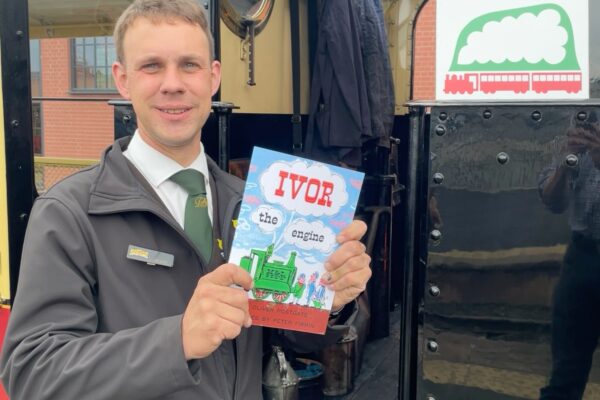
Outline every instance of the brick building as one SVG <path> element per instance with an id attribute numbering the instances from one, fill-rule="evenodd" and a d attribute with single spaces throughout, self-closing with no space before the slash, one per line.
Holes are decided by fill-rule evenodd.
<path id="1" fill-rule="evenodd" d="M 109 55 L 99 64 L 99 56 L 105 54 L 107 38 L 90 39 L 44 39 L 39 41 L 39 45 L 32 44 L 32 59 L 39 57 L 40 75 L 32 74 L 32 80 L 39 80 L 32 85 L 33 98 L 42 97 L 41 105 L 40 118 L 33 124 L 39 126 L 41 135 L 41 144 L 35 152 L 48 157 L 64 157 L 98 159 L 100 153 L 113 138 L 113 108 L 106 102 L 110 99 L 120 98 L 115 89 L 111 89 L 112 79 L 107 80 L 108 84 L 104 84 L 105 76 L 98 77 L 101 71 L 111 71 L 105 64 L 113 63 Z M 82 68 L 82 59 L 77 59 L 83 49 L 83 61 L 89 56 L 94 60 Z M 37 64 L 32 61 L 32 69 Z M 92 42 L 89 47 L 85 41 Z"/>

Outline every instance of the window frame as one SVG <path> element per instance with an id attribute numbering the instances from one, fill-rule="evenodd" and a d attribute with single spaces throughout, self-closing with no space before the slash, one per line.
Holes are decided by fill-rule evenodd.
<path id="1" fill-rule="evenodd" d="M 77 67 L 76 63 L 77 55 L 77 39 L 83 39 L 84 41 L 83 45 L 84 59 L 85 61 L 85 50 L 86 46 L 92 46 L 94 58 L 92 66 L 95 72 L 99 67 L 97 66 L 96 51 L 98 46 L 97 39 L 102 37 L 104 40 L 104 44 L 107 65 L 108 63 L 108 40 L 112 36 L 101 36 L 95 37 L 79 37 L 70 39 L 70 64 L 69 68 L 70 72 L 70 94 L 118 94 L 117 88 L 77 87 Z M 111 65 L 100 66 L 100 68 L 106 68 L 107 74 L 106 73 L 107 79 L 112 76 Z M 93 39 L 94 41 L 93 45 L 89 45 L 85 43 L 85 39 Z M 94 84 L 96 85 L 97 81 L 94 73 Z"/>

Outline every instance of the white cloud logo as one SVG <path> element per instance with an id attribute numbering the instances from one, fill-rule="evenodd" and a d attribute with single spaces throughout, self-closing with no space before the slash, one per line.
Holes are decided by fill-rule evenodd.
<path id="1" fill-rule="evenodd" d="M 251 215 L 251 219 L 262 231 L 267 233 L 271 233 L 281 226 L 283 222 L 283 213 L 276 208 L 270 206 L 264 205 L 260 205 Z"/>
<path id="2" fill-rule="evenodd" d="M 332 251 L 335 244 L 335 234 L 330 228 L 325 226 L 321 221 L 315 221 L 310 223 L 303 219 L 296 220 L 286 227 L 284 234 L 284 239 L 286 242 L 304 250 L 309 250 L 316 249 L 324 253 L 328 253 Z"/>
<path id="3" fill-rule="evenodd" d="M 566 51 L 564 47 L 568 40 L 568 34 L 564 27 L 560 26 L 561 15 L 555 10 L 549 9 L 543 11 L 536 16 L 531 13 L 525 13 L 517 17 L 506 17 L 499 21 L 491 21 L 485 24 L 481 31 L 471 33 L 467 40 L 467 44 L 459 51 L 458 64 L 467 65 L 476 62 L 484 64 L 489 62 L 500 63 L 507 61 L 518 62 L 524 59 L 527 63 L 536 64 L 543 60 L 553 65 L 562 62 L 566 55 Z M 518 38 L 518 40 L 507 40 L 507 38 Z"/>
<path id="4" fill-rule="evenodd" d="M 260 184 L 263 194 L 268 202 L 280 205 L 291 211 L 295 211 L 306 216 L 311 215 L 316 216 L 336 214 L 348 200 L 345 181 L 341 176 L 333 172 L 326 166 L 318 163 L 308 166 L 305 162 L 298 160 L 291 163 L 277 162 L 271 165 L 260 177 Z"/>

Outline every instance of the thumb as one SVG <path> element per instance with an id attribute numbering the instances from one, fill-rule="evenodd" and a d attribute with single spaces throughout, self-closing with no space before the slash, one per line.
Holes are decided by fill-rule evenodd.
<path id="1" fill-rule="evenodd" d="M 240 286 L 246 290 L 250 290 L 253 285 L 253 280 L 249 273 L 235 264 L 228 263 L 222 265 L 206 276 L 213 283 L 222 286 L 229 286 L 236 285 Z"/>

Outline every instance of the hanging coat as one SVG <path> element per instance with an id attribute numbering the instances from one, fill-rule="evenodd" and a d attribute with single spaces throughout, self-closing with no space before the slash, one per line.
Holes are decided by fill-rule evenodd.
<path id="1" fill-rule="evenodd" d="M 372 136 L 378 139 L 377 145 L 385 147 L 391 146 L 389 140 L 393 127 L 395 108 L 394 85 L 389 56 L 387 35 L 385 29 L 385 23 L 380 0 L 352 0 L 357 12 L 360 23 L 360 35 L 361 49 L 366 82 L 372 132 Z"/>
<path id="2" fill-rule="evenodd" d="M 323 1 L 311 88 L 309 118 L 306 142 L 306 152 L 308 157 L 331 163 L 359 167 L 362 163 L 361 149 L 364 138 L 372 138 L 371 121 L 360 41 L 361 30 L 356 8 L 351 0 Z"/>

